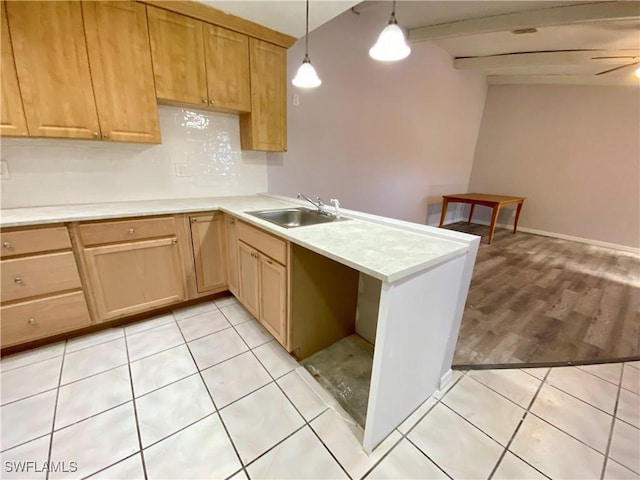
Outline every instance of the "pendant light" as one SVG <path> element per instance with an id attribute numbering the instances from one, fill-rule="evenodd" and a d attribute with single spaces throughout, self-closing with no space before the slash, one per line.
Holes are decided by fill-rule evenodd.
<path id="1" fill-rule="evenodd" d="M 396 1 L 393 0 L 393 9 L 388 24 L 381 33 L 375 45 L 369 51 L 369 56 L 378 61 L 389 62 L 397 61 L 405 58 L 410 54 L 411 48 L 407 45 L 404 33 L 398 24 L 395 14 Z"/>
<path id="2" fill-rule="evenodd" d="M 292 81 L 293 85 L 300 88 L 314 88 L 320 86 L 322 83 L 311 63 L 308 53 L 309 16 L 309 0 L 306 0 L 306 24 L 305 47 L 305 56 L 301 65 Z"/>

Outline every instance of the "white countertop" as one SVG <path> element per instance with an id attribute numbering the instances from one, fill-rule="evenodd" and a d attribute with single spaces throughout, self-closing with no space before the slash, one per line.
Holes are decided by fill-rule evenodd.
<path id="1" fill-rule="evenodd" d="M 416 228 L 406 229 L 399 225 L 383 225 L 386 219 L 357 212 L 346 211 L 344 216 L 353 218 L 352 220 L 287 229 L 247 214 L 250 211 L 283 208 L 303 205 L 297 202 L 263 195 L 235 197 L 219 197 L 122 202 L 21 208 L 0 210 L 0 227 L 10 227 L 94 220 L 220 210 L 229 213 L 297 244 L 386 282 L 392 283 L 406 277 L 467 253 L 469 249 L 468 242 L 447 239 L 427 232 L 416 232 Z M 375 218 L 375 223 L 364 218 Z M 395 222 L 389 218 L 389 224 Z"/>

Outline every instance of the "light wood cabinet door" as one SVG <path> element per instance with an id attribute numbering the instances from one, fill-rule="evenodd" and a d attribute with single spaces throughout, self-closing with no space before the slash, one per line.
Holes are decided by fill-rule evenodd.
<path id="1" fill-rule="evenodd" d="M 146 311 L 159 307 L 179 302 L 185 299 L 185 286 L 180 254 L 176 237 L 84 249 L 90 288 L 92 292 L 99 322 Z"/>
<path id="2" fill-rule="evenodd" d="M 80 1 L 12 1 L 6 3 L 9 27 L 18 78 L 29 132 L 30 136 L 74 138 L 99 138 L 100 131 L 87 53 L 81 6 Z"/>
<path id="3" fill-rule="evenodd" d="M 240 120 L 242 149 L 249 150 L 274 151 L 286 151 L 286 135 L 287 131 L 286 106 L 286 49 L 251 37 L 250 42 L 251 113 L 242 115 Z"/>
<path id="4" fill-rule="evenodd" d="M 145 7 L 142 3 L 114 1 L 112 2 L 92 1 L 82 3 L 83 16 L 86 28 L 86 39 L 98 113 L 102 130 L 102 138 L 106 140 L 143 143 L 160 143 L 160 133 Z"/>
<path id="5" fill-rule="evenodd" d="M 192 243 L 195 263 L 197 290 L 201 293 L 211 290 L 220 290 L 224 288 L 227 282 L 225 250 L 224 219 L 223 214 L 216 214 L 190 217 Z"/>
<path id="6" fill-rule="evenodd" d="M 204 24 L 205 52 L 209 105 L 213 107 L 243 112 L 251 111 L 249 51 L 249 38 L 245 35 L 212 25 Z"/>
<path id="7" fill-rule="evenodd" d="M 1 34 L 0 47 L 1 54 L 0 73 L 1 80 L 0 121 L 0 135 L 17 136 L 27 136 L 28 132 L 16 70 L 13 51 L 9 34 L 6 12 L 6 8 L 4 2 L 0 6 L 1 27 L 0 36 Z"/>
<path id="8" fill-rule="evenodd" d="M 239 296 L 238 263 L 238 236 L 236 224 L 236 219 L 230 216 L 225 215 L 226 244 L 227 258 L 228 284 L 229 291 L 236 296 Z"/>
<path id="9" fill-rule="evenodd" d="M 238 242 L 239 287 L 240 299 L 243 304 L 255 317 L 259 317 L 259 291 L 258 264 L 259 260 L 257 251 L 242 242 Z"/>
<path id="10" fill-rule="evenodd" d="M 147 11 L 151 49 L 155 81 L 156 95 L 158 99 L 184 103 L 208 105 L 207 82 L 205 60 L 203 30 L 203 23 L 194 19 L 147 5 Z"/>
<path id="11" fill-rule="evenodd" d="M 287 272 L 286 268 L 263 254 L 259 254 L 259 289 L 260 293 L 259 316 L 261 322 L 281 344 L 286 346 L 287 332 L 286 333 L 287 320 L 286 313 L 287 291 Z"/>

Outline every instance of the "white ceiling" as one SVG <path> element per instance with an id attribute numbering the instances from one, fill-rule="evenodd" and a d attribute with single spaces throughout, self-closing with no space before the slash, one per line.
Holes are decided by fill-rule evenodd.
<path id="1" fill-rule="evenodd" d="M 398 0 L 396 11 L 399 24 L 407 30 L 411 42 L 430 41 L 440 46 L 456 58 L 454 65 L 458 68 L 478 69 L 487 74 L 490 83 L 543 83 L 640 85 L 634 74 L 635 66 L 598 76 L 595 73 L 640 60 L 640 2 L 634 1 L 498 1 L 484 0 L 466 1 L 454 0 L 444 1 Z M 305 2 L 300 0 L 240 0 L 222 1 L 210 0 L 203 3 L 299 38 L 304 36 Z M 374 8 L 390 9 L 390 1 L 367 0 L 360 3 L 347 0 L 313 0 L 310 4 L 310 30 L 315 29 L 353 6 L 359 12 Z M 536 27 L 537 33 L 515 35 L 512 29 Z M 622 57 L 615 59 L 592 59 L 599 56 Z"/>

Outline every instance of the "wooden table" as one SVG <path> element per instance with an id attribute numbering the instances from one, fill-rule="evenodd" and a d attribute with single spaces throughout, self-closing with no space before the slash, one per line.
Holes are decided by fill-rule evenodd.
<path id="1" fill-rule="evenodd" d="M 517 204 L 513 233 L 516 234 L 518 222 L 525 197 L 504 196 L 478 193 L 469 193 L 467 194 L 459 194 L 443 196 L 442 212 L 439 226 L 442 227 L 445 219 L 448 203 L 465 203 L 471 205 L 468 223 L 470 225 L 475 206 L 480 205 L 492 208 L 492 213 L 488 243 L 492 243 L 495 227 L 500 208 L 506 205 L 513 204 Z"/>

